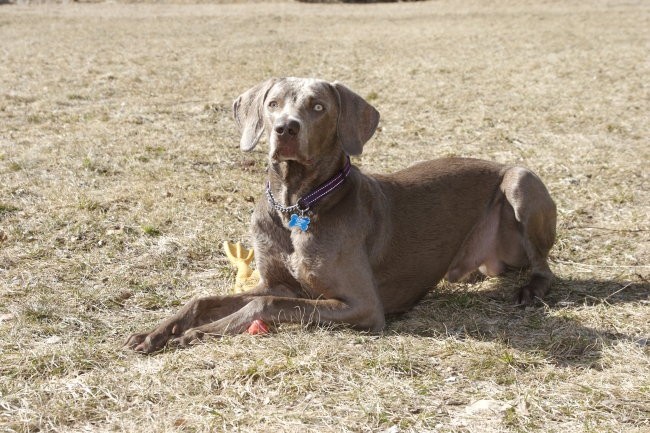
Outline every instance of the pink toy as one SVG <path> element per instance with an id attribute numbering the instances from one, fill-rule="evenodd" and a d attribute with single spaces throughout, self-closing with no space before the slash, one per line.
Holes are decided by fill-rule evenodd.
<path id="1" fill-rule="evenodd" d="M 255 319 L 249 326 L 247 330 L 247 333 L 251 335 L 263 335 L 269 333 L 269 328 L 267 324 L 263 321 L 259 319 Z"/>

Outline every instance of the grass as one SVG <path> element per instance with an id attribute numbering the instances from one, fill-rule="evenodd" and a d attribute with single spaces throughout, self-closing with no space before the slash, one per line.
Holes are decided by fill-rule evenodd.
<path id="1" fill-rule="evenodd" d="M 642 2 L 479 1 L 457 2 L 442 0 L 409 4 L 329 5 L 294 3 L 166 4 L 41 4 L 0 6 L 0 259 L 0 431 L 142 431 L 485 432 L 641 432 L 650 429 L 650 263 L 649 115 L 647 54 L 649 7 Z M 368 171 L 391 171 L 420 160 L 451 155 L 470 156 L 529 166 L 545 180 L 559 208 L 558 240 L 552 252 L 552 267 L 559 278 L 545 304 L 522 311 L 510 305 L 510 294 L 526 277 L 516 274 L 469 284 L 440 284 L 412 312 L 390 319 L 383 335 L 372 336 L 342 328 L 319 329 L 285 326 L 269 337 L 238 336 L 209 341 L 187 350 L 168 349 L 154 356 L 141 356 L 119 349 L 128 334 L 152 327 L 192 297 L 226 292 L 235 279 L 220 246 L 223 240 L 248 242 L 247 226 L 254 201 L 262 199 L 266 147 L 241 155 L 229 107 L 237 95 L 266 77 L 313 76 L 342 81 L 373 102 L 382 115 L 380 129 L 355 163 Z"/>

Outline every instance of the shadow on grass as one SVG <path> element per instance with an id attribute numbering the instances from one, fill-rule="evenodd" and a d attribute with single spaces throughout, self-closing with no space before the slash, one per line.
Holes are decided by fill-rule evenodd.
<path id="1" fill-rule="evenodd" d="M 619 341 L 630 341 L 642 347 L 648 346 L 648 336 L 623 334 L 616 330 L 614 315 L 608 312 L 622 304 L 641 303 L 650 303 L 650 284 L 646 281 L 609 281 L 564 279 L 556 280 L 545 302 L 526 309 L 512 305 L 513 289 L 523 284 L 523 279 L 505 277 L 498 280 L 487 289 L 483 290 L 460 284 L 453 285 L 444 283 L 430 293 L 412 310 L 402 315 L 390 317 L 386 332 L 392 333 L 434 337 L 449 336 L 462 340 L 499 341 L 511 348 L 538 354 L 560 366 L 577 365 L 594 368 L 599 368 L 603 348 L 613 345 Z M 602 327 L 593 328 L 584 324 L 586 314 L 604 323 Z M 604 316 L 612 320 L 603 321 Z M 627 323 L 632 319 L 626 317 Z"/>

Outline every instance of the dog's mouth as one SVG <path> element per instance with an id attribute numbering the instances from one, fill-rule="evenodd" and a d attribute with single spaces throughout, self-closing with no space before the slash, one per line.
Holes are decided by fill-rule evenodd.
<path id="1" fill-rule="evenodd" d="M 290 159 L 294 159 L 298 158 L 299 155 L 298 150 L 296 145 L 292 144 L 290 145 L 282 145 L 277 148 L 277 152 L 276 152 L 280 158 Z"/>
<path id="2" fill-rule="evenodd" d="M 292 139 L 291 141 L 285 142 L 278 141 L 274 147 L 275 148 L 271 155 L 271 159 L 278 162 L 285 161 L 294 161 L 304 165 L 313 165 L 313 160 L 301 154 L 298 142 Z"/>
<path id="3" fill-rule="evenodd" d="M 271 157 L 272 160 L 276 162 L 289 161 L 294 161 L 298 163 L 303 165 L 310 166 L 314 164 L 314 160 L 312 159 L 301 156 L 299 153 L 282 151 L 275 151 Z"/>

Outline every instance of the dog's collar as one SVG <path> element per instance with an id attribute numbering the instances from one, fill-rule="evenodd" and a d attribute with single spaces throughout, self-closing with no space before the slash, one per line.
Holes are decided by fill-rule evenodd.
<path id="1" fill-rule="evenodd" d="M 310 218 L 305 216 L 306 212 L 310 210 L 317 202 L 331 193 L 335 190 L 345 181 L 351 170 L 351 166 L 350 157 L 346 155 L 346 163 L 342 170 L 336 175 L 313 190 L 308 194 L 300 198 L 295 205 L 285 207 L 277 202 L 271 191 L 270 182 L 267 182 L 266 189 L 266 194 L 269 202 L 272 207 L 277 210 L 284 213 L 292 213 L 289 228 L 298 227 L 303 231 L 307 230 L 310 222 Z"/>

